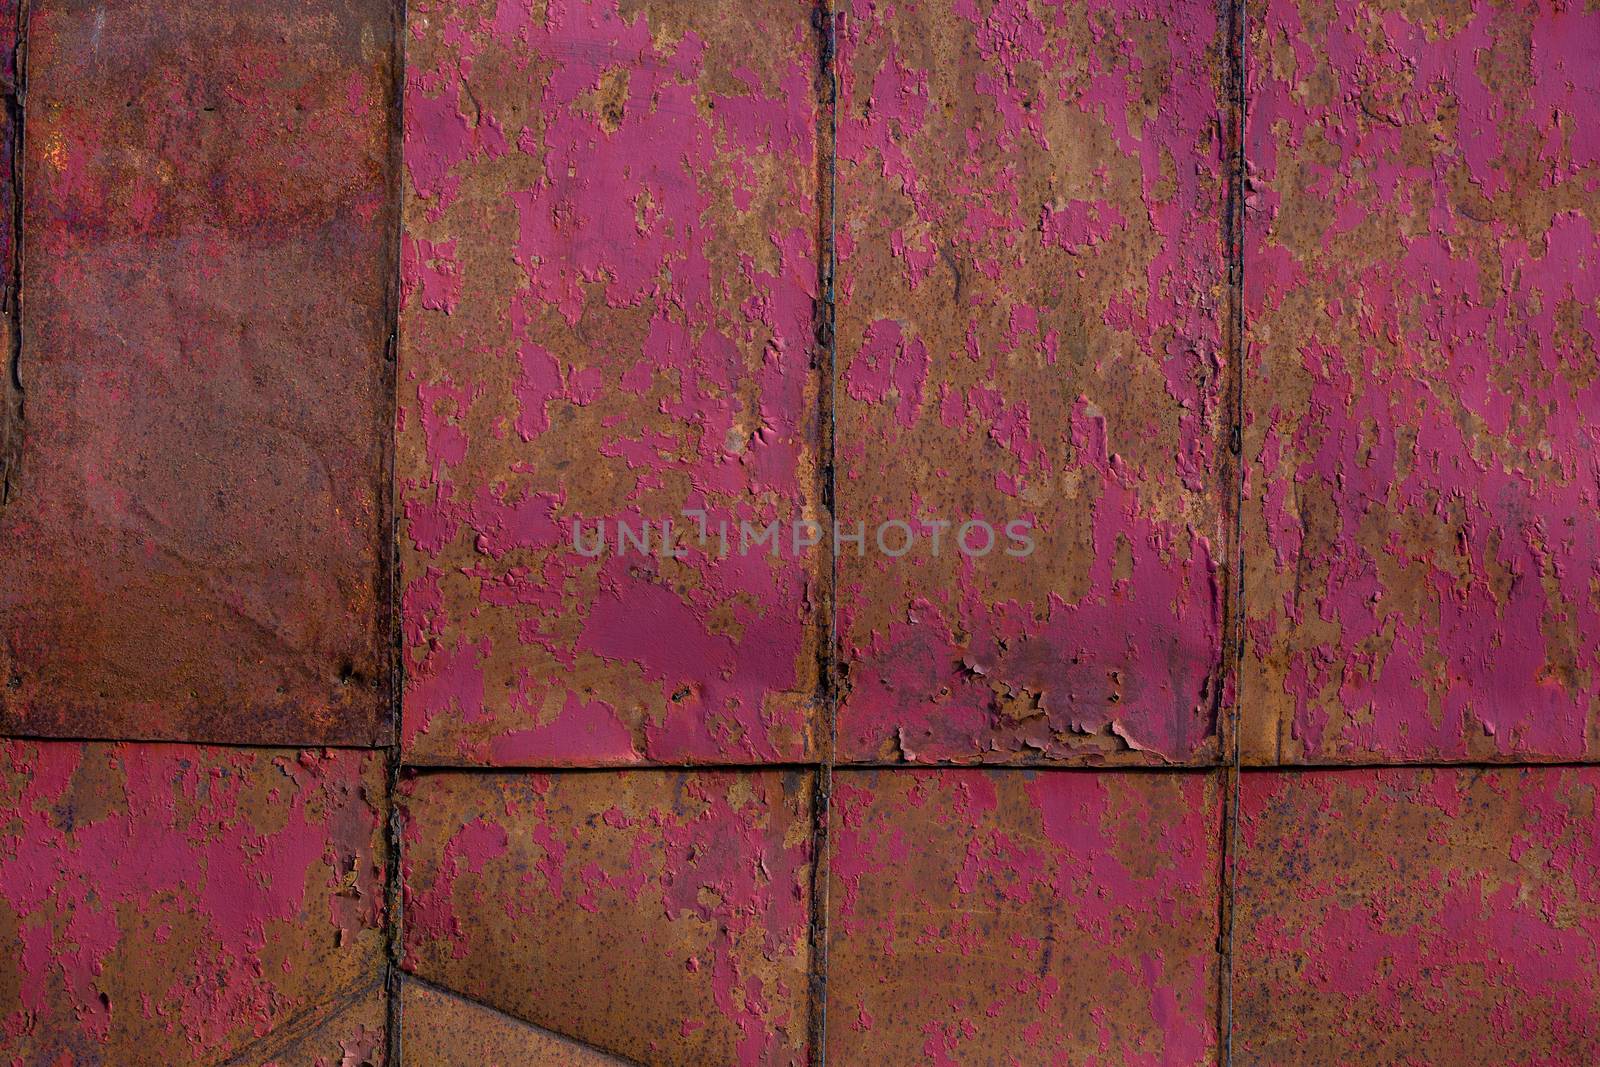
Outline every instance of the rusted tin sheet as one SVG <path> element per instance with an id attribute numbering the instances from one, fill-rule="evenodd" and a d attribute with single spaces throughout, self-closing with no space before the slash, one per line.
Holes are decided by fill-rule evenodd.
<path id="1" fill-rule="evenodd" d="M 1304 1062 L 1304 1050 L 1316 1048 L 1319 1062 L 1361 1065 L 1428 1063 L 1584 1064 L 1600 1062 L 1600 1010 L 1593 993 L 1600 974 L 1600 768 L 1443 769 L 1251 773 L 1244 777 L 1234 979 L 1235 1060 L 1243 1065 Z"/>
<path id="2" fill-rule="evenodd" d="M 389 406 L 385 381 L 391 8 L 381 0 L 217 4 L 180 2 L 34 4 L 30 29 L 25 177 L 25 325 L 19 372 L 25 403 L 7 500 L 0 512 L 0 553 L 9 561 L 0 590 L 0 729 L 36 735 L 277 743 L 377 743 L 386 737 L 381 606 L 384 456 Z"/>
<path id="3" fill-rule="evenodd" d="M 402 1047 L 408 1067 L 608 1067 L 626 1062 L 536 1027 L 498 1011 L 413 980 L 405 980 Z"/>
<path id="4" fill-rule="evenodd" d="M 843 535 L 866 531 L 865 548 L 840 540 L 841 653 L 848 687 L 838 730 L 842 760 L 1198 762 L 1215 757 L 1216 684 L 1220 659 L 1224 384 L 1219 318 L 1224 273 L 1219 10 L 1198 0 L 1099 0 L 1083 5 L 937 1 L 916 5 L 860 2 L 840 24 L 838 504 Z"/>
<path id="5" fill-rule="evenodd" d="M 416 975 L 535 1024 L 611 1052 L 653 1064 L 799 1064 L 804 1061 L 807 1013 L 811 774 L 798 772 L 696 773 L 635 771 L 603 773 L 425 775 L 402 784 L 405 968 Z"/>
<path id="6" fill-rule="evenodd" d="M 1475 0 L 1445 7 L 1345 0 L 1323 5 L 1277 0 L 1253 6 L 1248 149 L 1249 487 L 1244 520 L 1248 599 L 1247 739 L 1253 759 L 1292 762 L 1552 759 L 1600 756 L 1600 474 L 1600 392 L 1595 339 L 1600 333 L 1600 128 L 1587 118 L 1600 110 L 1600 12 L 1577 5 L 1517 9 Z"/>
<path id="7" fill-rule="evenodd" d="M 382 756 L 375 753 L 0 741 L 0 1063 L 90 1065 L 215 1063 L 377 978 L 383 962 Z"/>
<path id="8" fill-rule="evenodd" d="M 739 543 L 742 521 L 757 531 L 815 516 L 818 472 L 818 379 L 809 339 L 816 286 L 816 114 L 810 2 L 743 4 L 412 0 L 406 94 L 406 203 L 399 428 L 406 664 L 404 740 L 412 762 L 511 765 L 623 764 L 647 760 L 752 762 L 803 758 L 809 747 L 824 556 Z M 671 522 L 672 557 L 662 554 L 662 522 Z"/>
<path id="9" fill-rule="evenodd" d="M 1216 1063 L 1217 938 L 1221 807 L 1216 778 L 1200 774 L 884 770 L 837 773 L 831 856 L 828 1061 L 844 1064 L 985 1064 L 1100 1063 L 1167 1065 Z"/>

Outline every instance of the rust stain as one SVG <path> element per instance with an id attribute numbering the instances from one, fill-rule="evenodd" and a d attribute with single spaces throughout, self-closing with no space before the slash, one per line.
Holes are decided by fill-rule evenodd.
<path id="1" fill-rule="evenodd" d="M 798 772 L 687 772 L 643 770 L 605 773 L 426 774 L 402 782 L 405 968 L 412 973 L 526 1021 L 625 1057 L 654 1064 L 798 1065 L 806 1061 L 811 774 Z"/>
<path id="2" fill-rule="evenodd" d="M 26 402 L 8 500 L 0 514 L 0 728 L 16 734 L 292 744 L 385 742 L 388 733 L 384 690 L 382 460 L 388 415 L 385 382 L 389 18 L 379 0 L 218 4 L 183 2 L 32 5 L 25 171 L 26 342 L 20 369 Z"/>
<path id="3" fill-rule="evenodd" d="M 17 142 L 21 135 L 20 98 L 17 57 L 25 13 L 17 0 L 0 1 L 0 124 L 0 508 L 11 496 L 13 479 L 17 478 L 24 404 L 19 378 L 17 263 L 17 193 L 16 184 Z"/>
<path id="4" fill-rule="evenodd" d="M 280 1027 L 256 1046 L 226 1062 L 222 1067 L 387 1067 L 386 999 L 382 985 L 377 981 L 344 1004 L 330 1005 L 331 1010 L 313 1012 L 310 1017 Z"/>

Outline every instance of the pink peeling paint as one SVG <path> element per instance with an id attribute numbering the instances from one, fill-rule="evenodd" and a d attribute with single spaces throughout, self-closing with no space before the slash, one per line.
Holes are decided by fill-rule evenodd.
<path id="1" fill-rule="evenodd" d="M 383 759 L 373 753 L 211 749 L 194 746 L 6 742 L 0 749 L 0 900 L 0 984 L 14 989 L 17 999 L 0 1007 L 0 1062 L 128 1063 L 147 1055 L 173 1063 L 225 1055 L 377 973 L 381 949 L 383 856 L 378 809 Z"/>
<path id="2" fill-rule="evenodd" d="M 1600 382 L 1593 369 L 1600 324 L 1600 271 L 1594 217 L 1600 198 L 1600 129 L 1586 119 L 1600 107 L 1600 16 L 1573 8 L 1525 13 L 1480 2 L 1429 14 L 1346 0 L 1325 9 L 1276 0 L 1263 6 L 1252 52 L 1247 291 L 1252 350 L 1249 508 L 1246 524 L 1252 681 L 1244 706 L 1266 709 L 1257 747 L 1291 760 L 1569 759 L 1600 752 L 1600 519 Z"/>
<path id="3" fill-rule="evenodd" d="M 792 522 L 815 512 L 818 406 L 810 336 L 816 286 L 814 46 L 806 3 L 727 13 L 600 2 L 502 3 L 491 12 L 465 3 L 418 1 L 411 6 L 405 149 L 408 189 L 399 434 L 405 538 L 406 748 L 415 762 L 540 764 L 801 759 L 809 750 L 822 560 L 721 553 L 718 524 Z M 574 551 L 573 523 L 605 523 L 612 548 L 593 560 Z M 651 552 L 615 552 L 617 523 L 652 528 Z M 671 521 L 683 559 L 660 557 L 661 521 Z M 708 514 L 712 536 L 701 542 L 686 509 Z"/>
<path id="4" fill-rule="evenodd" d="M 845 551 L 839 559 L 842 658 L 846 690 L 838 724 L 843 760 L 1204 762 L 1214 756 L 1221 644 L 1224 471 L 1222 408 L 1225 381 L 1220 322 L 1223 283 L 1220 23 L 1214 6 L 1182 0 L 1122 0 L 1081 6 L 957 0 L 930 4 L 861 3 L 839 21 L 839 520 L 952 524 L 937 558 L 929 534 L 902 560 Z M 976 518 L 999 528 L 1012 518 L 1030 523 L 1038 549 L 1028 558 L 960 555 L 952 546 L 960 524 Z"/>

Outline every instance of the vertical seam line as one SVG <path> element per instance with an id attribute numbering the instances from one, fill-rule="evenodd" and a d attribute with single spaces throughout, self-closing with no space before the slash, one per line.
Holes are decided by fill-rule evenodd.
<path id="1" fill-rule="evenodd" d="M 11 334 L 4 387 L 0 392 L 5 407 L 0 413 L 4 428 L 0 435 L 0 507 L 8 503 L 20 476 L 22 442 L 25 414 L 25 393 L 22 378 L 23 338 L 23 290 L 25 146 L 28 34 L 31 12 L 31 0 L 23 0 L 17 8 L 12 58 L 13 82 L 11 94 L 5 103 L 10 124 L 12 217 L 6 223 L 11 226 L 13 259 L 10 270 L 10 305 L 7 309 Z"/>
<path id="2" fill-rule="evenodd" d="M 386 845 L 385 910 L 385 1062 L 388 1067 L 400 1067 L 403 1060 L 401 962 L 402 946 L 401 823 L 397 797 L 402 760 L 401 742 L 404 683 L 403 627 L 401 617 L 401 578 L 397 422 L 400 380 L 399 365 L 404 223 L 404 134 L 408 0 L 394 0 L 389 140 L 389 193 L 394 213 L 390 232 L 391 256 L 388 299 L 387 426 L 384 433 L 387 477 L 386 518 L 388 571 L 386 620 L 389 630 L 387 646 L 390 738 L 386 751 L 384 815 Z"/>
<path id="3" fill-rule="evenodd" d="M 1246 65 L 1247 17 L 1246 0 L 1228 0 L 1229 137 L 1228 198 L 1228 265 L 1231 320 L 1229 331 L 1234 366 L 1231 440 L 1234 468 L 1231 564 L 1234 572 L 1229 625 L 1233 632 L 1232 651 L 1231 747 L 1227 791 L 1224 801 L 1225 869 L 1225 937 L 1222 961 L 1222 1060 L 1225 1067 L 1233 1064 L 1235 933 L 1238 901 L 1243 704 L 1243 672 L 1245 660 L 1245 558 L 1243 518 L 1246 459 L 1243 439 L 1247 366 L 1246 358 L 1244 277 L 1247 74 Z"/>
<path id="4" fill-rule="evenodd" d="M 836 460 L 837 410 L 837 350 L 835 333 L 837 122 L 836 17 L 831 0 L 820 0 L 813 10 L 813 27 L 817 33 L 818 60 L 821 95 L 818 127 L 825 164 L 821 169 L 818 201 L 826 216 L 817 220 L 820 244 L 817 341 L 824 358 L 826 390 L 819 390 L 819 413 L 822 419 L 822 497 L 829 528 L 827 533 L 826 618 L 820 677 L 822 726 L 813 792 L 811 1018 L 809 1062 L 819 1067 L 826 1063 L 828 979 L 829 897 L 831 845 L 829 829 L 839 698 L 838 669 L 838 590 Z"/>

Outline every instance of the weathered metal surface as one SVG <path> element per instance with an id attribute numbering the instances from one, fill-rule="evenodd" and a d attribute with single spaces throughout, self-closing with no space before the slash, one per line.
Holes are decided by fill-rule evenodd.
<path id="1" fill-rule="evenodd" d="M 409 979 L 404 983 L 403 1036 L 401 1042 L 407 1067 L 609 1067 L 626 1062 L 541 1029 L 490 1008 Z"/>
<path id="2" fill-rule="evenodd" d="M 0 1063 L 91 1065 L 213 1063 L 378 977 L 383 964 L 383 843 L 380 814 L 384 759 L 377 753 L 0 741 Z"/>
<path id="3" fill-rule="evenodd" d="M 256 1045 L 225 1063 L 222 1067 L 385 1067 L 387 1060 L 387 1020 L 384 987 L 380 975 L 370 986 L 352 995 L 344 1003 L 329 1005 L 328 1009 L 294 1021 L 276 1030 Z"/>
<path id="4" fill-rule="evenodd" d="M 1316 1062 L 1347 1064 L 1586 1064 L 1600 1061 L 1600 1005 L 1593 994 L 1600 971 L 1600 768 L 1464 769 L 1359 770 L 1246 774 L 1243 790 L 1234 987 L 1234 1061 L 1243 1064 L 1306 1062 L 1306 1050 L 1316 1050 Z"/>
<path id="5" fill-rule="evenodd" d="M 1516 8 L 1476 1 L 1417 7 L 1399 2 L 1274 0 L 1253 6 L 1248 149 L 1249 488 L 1244 519 L 1249 649 L 1244 705 L 1252 757 L 1289 762 L 1600 757 L 1600 455 L 1600 260 L 1595 239 L 1600 193 L 1600 13 L 1580 5 Z"/>
<path id="6" fill-rule="evenodd" d="M 847 1064 L 985 1064 L 1096 1063 L 1138 1065 L 1212 1064 L 1216 1057 L 1217 936 L 1221 805 L 1215 777 L 1197 774 L 886 770 L 837 773 L 831 855 L 828 1062 Z"/>
<path id="7" fill-rule="evenodd" d="M 109 5 L 65 1 L 32 5 L 25 147 L 25 325 L 20 370 L 24 404 L 0 526 L 0 729 L 36 735 L 278 743 L 377 743 L 386 737 L 381 599 L 383 449 L 389 420 L 385 370 L 391 12 L 382 0 L 238 3 L 176 2 Z"/>
<path id="8" fill-rule="evenodd" d="M 846 535 L 866 524 L 867 549 L 840 545 L 841 657 L 848 676 L 838 740 L 842 760 L 1196 762 L 1215 756 L 1215 686 L 1221 646 L 1223 360 L 1218 326 L 1224 269 L 1219 10 L 1197 0 L 1098 0 L 1086 5 L 1032 5 L 1016 0 L 890 4 L 868 0 L 841 21 L 838 162 L 839 263 L 838 512 Z M 907 554 L 891 559 L 875 542 L 880 523 L 907 522 L 919 538 Z M 1031 522 L 1032 554 L 1005 534 L 1011 520 Z M 991 523 L 994 546 L 978 526 L 958 545 L 963 522 Z M 902 549 L 906 532 L 889 529 L 887 551 Z"/>
<path id="9" fill-rule="evenodd" d="M 415 974 L 549 1030 L 651 1064 L 800 1064 L 806 1043 L 810 849 L 810 774 L 794 772 L 700 773 L 633 771 L 602 773 L 426 775 L 402 783 L 405 968 Z"/>
<path id="10" fill-rule="evenodd" d="M 403 737 L 412 762 L 529 765 L 800 759 L 808 750 L 816 677 L 820 556 L 738 549 L 739 524 L 812 518 L 817 494 L 818 376 L 809 351 L 816 278 L 814 43 L 808 2 L 745 4 L 412 0 L 409 19 L 405 158 L 407 174 L 399 429 L 407 680 Z M 575 551 L 572 524 L 605 522 L 607 548 L 592 559 Z M 651 527 L 649 554 L 618 543 L 617 522 Z M 659 536 L 664 519 L 683 558 L 662 558 Z M 686 509 L 709 514 L 704 542 Z M 733 532 L 724 554 L 721 523 Z"/>
<path id="11" fill-rule="evenodd" d="M 808 0 L 411 0 L 403 175 L 392 175 L 394 2 L 35 4 L 25 166 L 26 335 L 0 407 L 0 732 L 255 742 L 383 742 L 391 627 L 408 668 L 403 745 L 411 763 L 614 768 L 546 773 L 409 772 L 402 782 L 404 931 L 385 926 L 385 756 L 372 752 L 0 740 L 0 1064 L 222 1063 L 258 1067 L 380 1067 L 389 1055 L 385 935 L 404 933 L 400 1046 L 409 1067 L 603 1063 L 800 1065 L 827 995 L 827 1061 L 842 1064 L 1217 1063 L 1220 946 L 1232 944 L 1230 1041 L 1236 1063 L 1600 1063 L 1600 767 L 1247 773 L 1234 910 L 1224 898 L 1219 774 L 902 766 L 908 763 L 1202 764 L 1216 759 L 1233 466 L 1226 398 L 1241 379 L 1224 356 L 1225 10 L 1196 0 L 856 2 L 838 16 L 837 199 L 817 96 L 822 42 Z M 1259 0 L 1248 11 L 1246 565 L 1245 754 L 1254 761 L 1600 760 L 1600 288 L 1594 227 L 1600 180 L 1600 8 Z M 758 765 L 820 756 L 819 672 L 834 562 L 839 576 L 839 760 L 900 766 L 836 771 L 830 803 L 827 979 L 812 985 L 813 773 Z M 837 224 L 838 379 L 814 336 L 820 240 Z M 403 619 L 385 617 L 388 434 L 398 437 Z M 0 131 L 0 323 L 10 330 L 12 222 L 8 132 Z M 0 93 L 13 93 L 14 0 L 0 0 Z M 399 311 L 399 406 L 391 422 L 384 343 Z M 840 527 L 795 537 L 796 520 L 819 520 L 832 478 Z M 756 765 L 739 772 L 615 767 L 712 761 Z"/>

